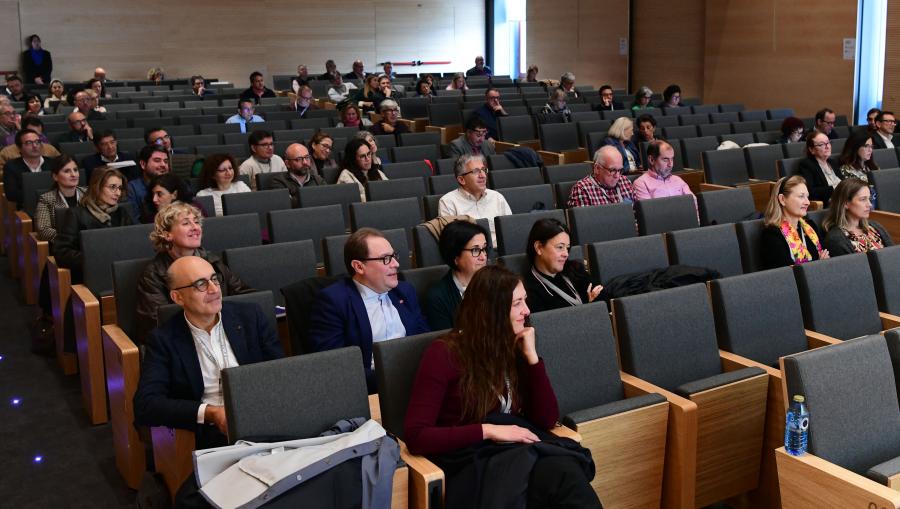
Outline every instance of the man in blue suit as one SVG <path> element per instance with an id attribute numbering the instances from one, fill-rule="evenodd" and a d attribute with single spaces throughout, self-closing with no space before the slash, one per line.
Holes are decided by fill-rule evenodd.
<path id="1" fill-rule="evenodd" d="M 134 398 L 135 421 L 137 425 L 165 426 L 195 431 L 197 449 L 226 445 L 227 425 L 221 383 L 221 369 L 280 358 L 284 356 L 277 335 L 260 308 L 255 305 L 223 303 L 218 276 L 212 266 L 202 258 L 190 256 L 180 258 L 171 265 L 167 273 L 167 280 L 172 301 L 182 306 L 184 311 L 150 333 L 147 338 L 139 385 Z"/>
<path id="2" fill-rule="evenodd" d="M 361 350 L 370 394 L 377 392 L 373 368 L 372 343 L 427 332 L 429 328 L 419 307 L 414 289 L 409 283 L 398 281 L 399 257 L 407 255 L 395 253 L 390 243 L 379 231 L 369 228 L 360 228 L 349 237 L 344 248 L 344 260 L 347 271 L 350 276 L 325 288 L 319 293 L 311 312 L 309 335 L 310 342 L 316 352 L 350 346 L 358 346 Z"/>

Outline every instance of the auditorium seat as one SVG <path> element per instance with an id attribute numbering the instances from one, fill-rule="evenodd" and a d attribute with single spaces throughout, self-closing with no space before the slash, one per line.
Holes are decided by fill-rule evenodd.
<path id="1" fill-rule="evenodd" d="M 316 275 L 317 258 L 312 239 L 306 239 L 255 246 L 230 248 L 223 251 L 223 259 L 227 266 L 250 287 L 262 291 L 271 291 L 276 305 L 284 305 L 281 288 L 290 284 Z"/>
<path id="2" fill-rule="evenodd" d="M 425 180 L 420 177 L 411 177 L 409 178 L 398 178 L 387 180 L 374 180 L 369 182 L 367 192 L 368 200 L 372 201 L 387 200 L 412 197 L 419 198 L 424 197 L 427 193 Z"/>
<path id="3" fill-rule="evenodd" d="M 555 208 L 554 205 L 555 200 L 552 187 L 548 184 L 516 187 L 503 188 L 498 190 L 505 198 L 513 214 L 519 214 L 534 211 L 550 210 Z"/>
<path id="4" fill-rule="evenodd" d="M 415 290 L 420 308 L 424 307 L 424 303 L 426 299 L 427 291 L 433 284 L 442 279 L 449 269 L 446 265 L 432 265 L 404 270 L 399 273 L 399 278 L 411 284 Z"/>
<path id="5" fill-rule="evenodd" d="M 584 245 L 607 241 L 633 237 L 637 235 L 634 212 L 631 204 L 627 203 L 569 208 L 566 212 L 571 233 L 571 245 Z"/>
<path id="6" fill-rule="evenodd" d="M 313 207 L 334 204 L 340 204 L 342 207 L 347 226 L 350 227 L 350 222 L 349 207 L 351 203 L 359 203 L 360 197 L 358 186 L 352 182 L 347 184 L 334 184 L 323 186 L 304 187 L 300 189 L 298 197 L 300 208 Z"/>
<path id="7" fill-rule="evenodd" d="M 539 135 L 541 142 L 541 149 L 538 153 L 546 165 L 573 163 L 588 160 L 588 155 L 585 149 L 581 148 L 578 136 L 577 125 L 570 123 L 544 124 L 539 126 Z"/>
<path id="8" fill-rule="evenodd" d="M 588 244 L 588 258 L 592 283 L 606 286 L 610 280 L 620 276 L 667 268 L 669 264 L 663 234 L 613 240 Z"/>
<path id="9" fill-rule="evenodd" d="M 565 224 L 565 213 L 561 210 L 545 210 L 526 213 L 515 213 L 511 215 L 494 217 L 496 233 L 498 255 L 504 255 L 522 253 L 526 251 L 527 238 L 535 222 L 541 219 L 554 218 Z"/>
<path id="10" fill-rule="evenodd" d="M 739 247 L 733 224 L 723 224 L 670 232 L 666 236 L 669 257 L 671 264 L 675 264 L 708 268 L 716 271 L 723 277 L 733 276 L 743 274 Z"/>
<path id="11" fill-rule="evenodd" d="M 778 180 L 776 161 L 783 157 L 782 148 L 778 145 L 770 145 L 768 146 L 748 147 L 744 149 L 744 153 L 749 177 L 754 179 L 768 181 L 774 181 Z"/>
<path id="12" fill-rule="evenodd" d="M 748 219 L 756 212 L 752 193 L 748 187 L 738 187 L 730 189 L 712 190 L 699 193 L 697 197 L 701 226 L 717 224 L 735 223 Z"/>
<path id="13" fill-rule="evenodd" d="M 339 204 L 297 209 L 269 211 L 268 216 L 268 226 L 271 239 L 273 243 L 278 243 L 309 239 L 313 241 L 316 258 L 321 264 L 324 260 L 322 250 L 322 240 L 328 236 L 344 234 L 346 230 L 343 212 Z"/>
<path id="14" fill-rule="evenodd" d="M 529 168 L 519 168 L 504 170 L 492 171 L 488 174 L 489 184 L 492 189 L 538 185 L 544 185 L 544 180 L 539 167 L 531 167 Z"/>
<path id="15" fill-rule="evenodd" d="M 637 220 L 639 235 L 649 235 L 690 228 L 695 228 L 699 226 L 694 196 L 690 195 L 682 195 L 635 201 L 635 213 Z"/>
<path id="16" fill-rule="evenodd" d="M 287 189 L 274 189 L 272 190 L 265 190 L 246 193 L 226 194 L 222 196 L 222 204 L 224 215 L 230 215 L 252 213 L 256 213 L 258 217 L 261 230 L 266 228 L 266 213 L 272 210 L 291 209 L 290 196 Z"/>

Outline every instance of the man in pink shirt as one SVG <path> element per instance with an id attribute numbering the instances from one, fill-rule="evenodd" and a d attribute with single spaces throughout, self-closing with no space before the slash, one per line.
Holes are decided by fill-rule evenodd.
<path id="1" fill-rule="evenodd" d="M 654 140 L 647 146 L 647 156 L 650 169 L 633 182 L 636 200 L 641 200 L 682 195 L 688 194 L 694 196 L 688 185 L 679 177 L 672 174 L 675 157 L 673 146 L 663 140 Z"/>

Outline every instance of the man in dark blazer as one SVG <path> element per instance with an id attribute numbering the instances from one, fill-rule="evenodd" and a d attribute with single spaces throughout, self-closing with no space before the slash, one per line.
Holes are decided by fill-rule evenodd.
<path id="1" fill-rule="evenodd" d="M 882 111 L 877 114 L 875 118 L 875 129 L 871 136 L 874 149 L 895 148 L 892 138 L 896 127 L 896 118 L 893 112 L 889 111 Z"/>
<path id="2" fill-rule="evenodd" d="M 429 328 L 418 305 L 415 289 L 408 283 L 398 280 L 399 263 L 398 256 L 406 256 L 406 253 L 396 253 L 389 242 L 379 231 L 369 228 L 360 228 L 349 237 L 344 247 L 344 260 L 349 276 L 323 289 L 312 307 L 309 334 L 310 343 L 316 352 L 357 345 L 361 350 L 370 395 L 377 392 L 373 368 L 372 345 L 376 342 L 428 332 Z"/>
<path id="3" fill-rule="evenodd" d="M 288 170 L 277 174 L 270 180 L 270 189 L 288 188 L 293 209 L 299 207 L 299 192 L 302 187 L 325 185 L 324 179 L 319 175 L 312 165 L 309 152 L 305 145 L 298 143 L 294 143 L 287 147 L 284 154 L 284 160 Z"/>
<path id="4" fill-rule="evenodd" d="M 22 156 L 18 158 L 11 160 L 5 165 L 3 179 L 6 198 L 11 202 L 15 202 L 18 210 L 22 208 L 23 198 L 23 174 L 33 172 L 48 171 L 55 158 L 43 158 L 42 153 L 42 142 L 40 133 L 31 129 L 23 129 L 16 134 L 15 144 L 19 149 Z"/>
<path id="5" fill-rule="evenodd" d="M 614 100 L 614 93 L 613 88 L 609 85 L 602 85 L 599 91 L 601 101 L 594 106 L 595 111 L 616 111 L 625 109 L 623 104 Z"/>
<path id="6" fill-rule="evenodd" d="M 131 155 L 118 151 L 117 139 L 115 133 L 110 130 L 104 130 L 95 135 L 93 141 L 96 151 L 93 155 L 87 156 L 82 159 L 81 164 L 86 174 L 86 181 L 89 182 L 93 171 L 98 167 L 101 167 L 113 162 L 134 161 Z M 141 176 L 141 170 L 135 163 L 131 166 L 119 168 L 129 181 Z"/>
<path id="7" fill-rule="evenodd" d="M 264 313 L 257 305 L 222 303 L 222 293 L 213 267 L 201 257 L 189 256 L 176 259 L 167 272 L 171 299 L 185 310 L 150 333 L 145 341 L 145 354 L 142 362 L 140 382 L 134 398 L 135 423 L 139 425 L 172 427 L 195 431 L 197 448 L 208 448 L 226 444 L 227 426 L 221 383 L 221 369 L 284 357 L 279 340 Z"/>

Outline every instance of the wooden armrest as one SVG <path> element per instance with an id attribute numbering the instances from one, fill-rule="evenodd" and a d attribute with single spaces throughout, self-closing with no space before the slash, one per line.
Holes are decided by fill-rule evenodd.
<path id="1" fill-rule="evenodd" d="M 715 184 L 711 184 L 703 182 L 699 184 L 699 186 L 701 192 L 713 191 L 722 190 L 734 189 L 734 187 Z"/>
<path id="2" fill-rule="evenodd" d="M 498 155 L 502 153 L 513 148 L 516 148 L 520 146 L 519 144 L 495 140 L 494 145 L 495 151 Z"/>
<path id="3" fill-rule="evenodd" d="M 805 329 L 805 333 L 808 343 L 808 348 L 811 349 L 817 348 L 828 345 L 841 343 L 841 340 L 807 329 Z"/>
<path id="4" fill-rule="evenodd" d="M 783 507 L 851 507 L 884 509 L 889 508 L 900 509 L 900 492 L 857 474 L 809 453 L 802 456 L 792 456 L 781 447 L 775 450 Z"/>
<path id="5" fill-rule="evenodd" d="M 782 373 L 777 369 L 755 361 L 720 349 L 719 353 L 723 371 L 728 372 L 751 367 L 756 367 L 765 371 L 768 375 L 780 378 Z"/>
<path id="6" fill-rule="evenodd" d="M 111 423 L 116 466 L 128 486 L 133 489 L 138 489 L 146 467 L 145 452 L 138 430 L 134 425 L 133 399 L 140 379 L 140 354 L 138 348 L 118 325 L 107 325 L 102 327 L 103 348 L 104 354 Z"/>
<path id="7" fill-rule="evenodd" d="M 378 394 L 372 394 L 368 396 L 368 401 L 370 413 L 370 418 L 381 424 L 381 415 L 379 398 Z"/>
<path id="8" fill-rule="evenodd" d="M 462 125 L 454 124 L 455 125 L 439 126 L 435 126 L 429 125 L 425 126 L 425 132 L 438 132 L 441 136 L 441 144 L 447 144 L 458 138 L 463 129 Z"/>
<path id="9" fill-rule="evenodd" d="M 899 316 L 884 312 L 879 312 L 879 315 L 882 322 L 882 329 L 885 330 L 894 329 L 892 328 L 900 327 L 900 316 Z"/>
<path id="10" fill-rule="evenodd" d="M 409 506 L 414 509 L 438 508 L 443 506 L 444 480 L 444 474 L 442 470 L 424 456 L 413 455 L 402 440 L 398 440 L 400 447 L 401 459 L 409 466 Z"/>
<path id="11" fill-rule="evenodd" d="M 107 412 L 106 387 L 102 343 L 100 334 L 101 320 L 100 302 L 85 285 L 72 285 L 72 305 L 76 344 L 81 382 L 83 400 L 87 413 L 93 424 L 105 423 L 108 419 Z"/>
<path id="12" fill-rule="evenodd" d="M 195 448 L 195 434 L 191 431 L 166 427 L 152 427 L 151 431 L 155 469 L 163 478 L 172 498 L 193 470 L 193 462 L 192 453 Z"/>
<path id="13" fill-rule="evenodd" d="M 580 433 L 558 423 L 555 427 L 550 430 L 550 432 L 557 436 L 565 438 L 569 438 L 577 442 L 581 443 L 583 439 Z"/>
<path id="14" fill-rule="evenodd" d="M 563 164 L 564 159 L 563 154 L 559 153 L 540 150 L 536 151 L 543 161 L 546 166 Z"/>
<path id="15" fill-rule="evenodd" d="M 47 259 L 47 267 L 51 297 L 51 305 L 53 317 L 57 360 L 64 374 L 71 375 L 78 373 L 77 359 L 72 353 L 64 351 L 65 335 L 65 309 L 68 304 L 71 292 L 71 270 L 59 267 L 54 257 L 50 255 Z"/>
<path id="16" fill-rule="evenodd" d="M 872 210 L 870 213 L 870 219 L 876 221 L 881 224 L 893 239 L 900 239 L 900 214 L 876 210 Z"/>
<path id="17" fill-rule="evenodd" d="M 811 211 L 820 210 L 824 208 L 824 201 L 812 200 L 808 208 L 808 211 Z"/>

